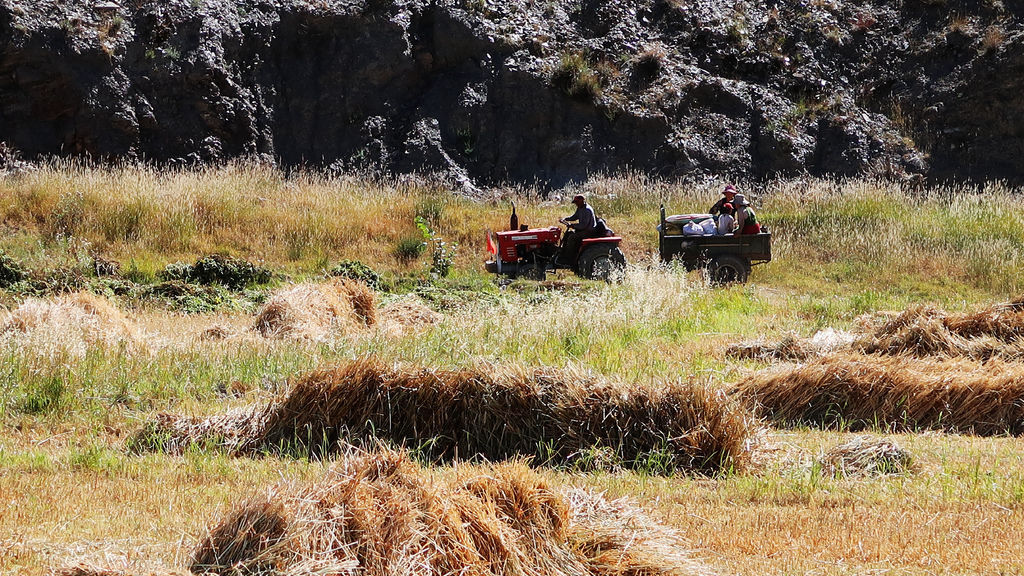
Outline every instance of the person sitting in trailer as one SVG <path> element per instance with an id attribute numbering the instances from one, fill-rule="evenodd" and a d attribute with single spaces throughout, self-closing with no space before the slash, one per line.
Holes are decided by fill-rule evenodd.
<path id="1" fill-rule="evenodd" d="M 743 194 L 736 194 L 734 198 L 735 215 L 736 223 L 736 235 L 742 235 L 759 234 L 761 231 L 761 227 L 756 218 L 756 214 L 750 206 L 750 204 Z"/>

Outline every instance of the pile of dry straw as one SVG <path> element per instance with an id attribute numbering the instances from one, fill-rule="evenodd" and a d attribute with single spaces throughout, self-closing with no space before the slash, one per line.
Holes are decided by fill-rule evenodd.
<path id="1" fill-rule="evenodd" d="M 277 337 L 313 340 L 327 340 L 337 336 L 358 333 L 372 326 L 378 326 L 386 334 L 398 336 L 412 330 L 439 322 L 442 317 L 413 296 L 392 300 L 378 311 L 376 292 L 363 282 L 341 277 L 335 277 L 325 282 L 300 284 L 275 292 L 257 313 L 254 329 L 264 337 L 273 338 Z M 217 335 L 212 333 L 210 339 L 217 339 Z"/>
<path id="2" fill-rule="evenodd" d="M 561 494 L 521 463 L 484 467 L 461 466 L 443 477 L 420 468 L 401 455 L 386 452 L 345 459 L 331 469 L 321 481 L 303 488 L 282 487 L 237 506 L 220 523 L 212 527 L 192 554 L 190 570 L 197 574 L 260 574 L 280 576 L 319 574 L 372 576 L 473 574 L 483 576 L 620 576 L 706 574 L 708 570 L 682 555 L 680 543 L 673 533 L 647 519 L 637 509 L 578 490 Z"/>
<path id="3" fill-rule="evenodd" d="M 317 340 L 327 338 L 333 334 L 352 332 L 375 324 L 377 320 L 376 293 L 364 283 L 346 278 L 337 277 L 323 283 L 303 283 L 274 293 L 260 309 L 256 318 L 254 329 L 265 337 L 279 337 L 302 338 Z"/>
<path id="4" fill-rule="evenodd" d="M 932 356 L 968 357 L 978 359 L 985 359 L 997 356 L 1005 358 L 1024 358 L 1024 304 L 1020 300 L 996 305 L 974 313 L 951 315 L 933 306 L 920 306 L 912 307 L 876 327 L 872 334 L 862 338 L 856 343 L 856 348 L 866 353 L 897 354 L 908 354 L 921 357 Z"/>
<path id="5" fill-rule="evenodd" d="M 145 345 L 143 334 L 137 326 L 105 298 L 85 292 L 48 299 L 29 298 L 0 322 L 0 336 L 28 340 L 39 346 L 53 346 L 84 353 L 85 349 L 92 346 L 124 346 L 128 348 L 139 348 Z"/>
<path id="6" fill-rule="evenodd" d="M 134 446 L 175 451 L 195 443 L 221 443 L 235 454 L 256 454 L 267 451 L 296 450 L 321 455 L 342 449 L 346 442 L 364 446 L 382 441 L 415 449 L 426 457 L 439 460 L 483 458 L 494 461 L 519 456 L 533 456 L 538 464 L 579 464 L 598 455 L 615 464 L 636 467 L 651 466 L 653 462 L 666 471 L 680 469 L 715 472 L 725 468 L 742 468 L 747 464 L 754 423 L 749 413 L 723 394 L 702 385 L 673 382 L 644 386 L 611 382 L 571 370 L 528 370 L 490 365 L 461 370 L 431 370 L 387 365 L 369 357 L 329 369 L 314 372 L 292 381 L 287 394 L 266 406 L 203 420 L 163 415 L 137 435 Z"/>
<path id="7" fill-rule="evenodd" d="M 914 471 L 913 459 L 910 453 L 891 440 L 866 436 L 858 436 L 849 441 L 830 449 L 820 460 L 823 472 L 830 475 L 848 477 L 894 475 L 905 475 Z"/>
<path id="8" fill-rule="evenodd" d="M 1024 366 L 996 359 L 983 363 L 967 359 L 948 359 L 872 356 L 846 353 L 829 356 L 802 365 L 788 366 L 751 375 L 736 386 L 732 393 L 779 424 L 815 425 L 856 430 L 871 427 L 900 431 L 931 429 L 987 435 L 1024 434 Z"/>
<path id="9" fill-rule="evenodd" d="M 766 360 L 803 361 L 838 351 L 853 350 L 870 354 L 965 357 L 982 360 L 997 356 L 1009 359 L 1024 359 L 1024 298 L 1006 303 L 998 304 L 973 313 L 951 314 L 933 306 L 922 305 L 910 307 L 901 313 L 862 318 L 861 323 L 864 333 L 852 334 L 826 329 L 808 339 L 789 335 L 776 344 L 759 341 L 741 343 L 729 347 L 727 353 L 732 357 Z"/>
<path id="10" fill-rule="evenodd" d="M 1024 367 L 1019 362 L 1024 356 L 1024 298 L 965 314 L 951 314 L 931 306 L 918 306 L 862 324 L 865 332 L 828 356 L 805 341 L 785 341 L 775 348 L 757 349 L 761 357 L 780 357 L 807 363 L 784 366 L 747 377 L 736 385 L 731 394 L 777 423 L 857 429 L 870 428 L 911 431 L 929 429 L 985 435 L 1024 434 Z M 736 350 L 756 350 L 750 346 Z"/>

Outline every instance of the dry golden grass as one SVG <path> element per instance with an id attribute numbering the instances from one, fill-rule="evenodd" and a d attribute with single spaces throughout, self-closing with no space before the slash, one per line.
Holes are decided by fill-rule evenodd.
<path id="1" fill-rule="evenodd" d="M 458 574 L 563 576 L 664 575 L 705 574 L 709 571 L 682 555 L 680 545 L 670 531 L 644 519 L 639 512 L 578 490 L 566 499 L 552 485 L 521 464 L 509 464 L 480 468 L 463 466 L 456 469 L 450 479 L 437 479 L 399 454 L 384 452 L 347 458 L 330 469 L 322 480 L 306 487 L 283 486 L 240 504 L 209 530 L 191 555 L 190 570 L 197 574 L 270 573 L 283 576 L 317 573 L 387 576 L 399 574 L 436 575 Z"/>
<path id="2" fill-rule="evenodd" d="M 751 375 L 736 385 L 732 393 L 774 422 L 784 425 L 807 425 L 855 429 L 873 428 L 911 431 L 929 429 L 991 435 L 1024 433 L 1024 366 L 994 359 L 984 363 L 963 359 L 920 359 L 901 356 L 891 357 L 841 353 L 819 359 L 806 364 L 776 368 Z"/>
<path id="3" fill-rule="evenodd" d="M 284 289 L 273 294 L 257 313 L 254 329 L 265 337 L 303 338 L 317 340 L 362 329 L 375 323 L 377 319 L 376 294 L 365 283 L 344 278 L 333 278 L 323 283 L 306 283 Z"/>
<path id="4" fill-rule="evenodd" d="M 676 531 L 689 555 L 723 574 L 818 574 L 834 576 L 887 571 L 906 575 L 1018 573 L 1023 569 L 1024 545 L 1016 530 L 1024 518 L 1024 439 L 928 434 L 885 436 L 914 455 L 914 475 L 836 478 L 814 474 L 810 468 L 783 464 L 754 473 L 713 478 L 657 477 L 633 474 L 556 474 L 544 469 L 535 472 L 570 499 L 576 485 L 604 492 L 609 500 L 627 496 L 653 517 Z M 3 472 L 0 483 L 0 573 L 21 576 L 50 576 L 52 569 L 82 564 L 119 570 L 128 575 L 182 573 L 208 524 L 227 515 L 243 495 L 264 493 L 283 478 L 300 484 L 316 483 L 324 475 L 326 464 L 282 459 L 224 459 L 196 453 L 182 458 L 159 455 L 136 458 L 120 455 L 121 471 L 78 466 L 74 436 L 39 429 L 35 435 L 5 434 Z M 773 433 L 770 441 L 817 458 L 852 437 L 817 431 Z M 440 479 L 456 478 L 452 470 L 437 467 L 429 470 Z"/>
<path id="5" fill-rule="evenodd" d="M 323 258 L 356 258 L 381 270 L 404 265 L 393 256 L 393 247 L 403 236 L 418 235 L 414 221 L 419 213 L 439 214 L 432 225 L 449 239 L 480 248 L 487 217 L 471 201 L 454 197 L 447 189 L 413 182 L 374 181 L 343 177 L 331 178 L 314 174 L 294 174 L 286 179 L 281 171 L 269 166 L 243 163 L 218 168 L 178 171 L 129 166 L 106 169 L 61 162 L 17 176 L 0 177 L 0 221 L 13 229 L 50 239 L 72 237 L 88 242 L 95 250 L 121 262 L 146 267 L 155 258 L 157 270 L 167 263 L 213 253 L 258 254 L 263 261 L 275 266 L 308 265 Z"/>
<path id="6" fill-rule="evenodd" d="M 202 330 L 197 338 L 202 341 L 219 341 L 227 339 L 235 335 L 234 331 L 228 326 L 221 324 L 214 324 Z"/>
<path id="7" fill-rule="evenodd" d="M 390 366 L 368 357 L 335 368 L 317 371 L 295 380 L 284 397 L 267 405 L 200 420 L 163 414 L 138 434 L 133 446 L 178 451 L 190 446 L 220 444 L 237 455 L 295 449 L 322 455 L 344 449 L 343 443 L 373 444 L 382 440 L 416 449 L 431 459 L 476 458 L 499 460 L 519 456 L 535 457 L 538 464 L 564 464 L 604 458 L 610 453 L 610 461 L 665 472 L 681 469 L 714 472 L 746 466 L 753 423 L 743 410 L 707 386 L 669 382 L 640 386 L 602 380 L 580 371 L 483 366 L 477 369 L 435 370 Z"/>

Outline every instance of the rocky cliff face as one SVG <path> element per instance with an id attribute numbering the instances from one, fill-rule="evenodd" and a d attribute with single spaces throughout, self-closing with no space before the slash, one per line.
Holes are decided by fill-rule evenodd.
<path id="1" fill-rule="evenodd" d="M 84 2 L 77 0 L 0 0 L 0 142 L 27 158 L 51 155 L 85 155 L 95 159 L 143 159 L 169 163 L 214 162 L 241 156 L 264 156 L 285 165 L 404 172 L 439 172 L 460 183 L 537 182 L 559 185 L 597 172 L 630 169 L 671 177 L 708 173 L 762 177 L 802 173 L 1021 179 L 1024 150 L 1024 49 L 1020 8 L 998 1 L 902 0 L 879 6 L 852 0 L 563 0 L 132 0 Z"/>

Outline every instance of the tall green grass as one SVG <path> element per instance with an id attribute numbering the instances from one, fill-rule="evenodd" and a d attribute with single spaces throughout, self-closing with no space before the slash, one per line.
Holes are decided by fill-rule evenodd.
<path id="1" fill-rule="evenodd" d="M 478 269 L 484 256 L 484 231 L 505 229 L 511 200 L 518 201 L 520 221 L 533 226 L 549 226 L 572 211 L 567 199 L 577 192 L 587 194 L 593 206 L 625 240 L 624 249 L 632 261 L 642 260 L 657 249 L 658 206 L 664 204 L 670 213 L 704 212 L 720 195 L 721 183 L 691 184 L 656 180 L 635 174 L 594 178 L 585 184 L 543 197 L 533 189 L 508 189 L 484 201 L 468 200 L 439 186 L 390 181 L 370 181 L 305 174 L 288 178 L 269 166 L 243 164 L 190 171 L 165 171 L 133 166 L 105 169 L 60 162 L 23 175 L 0 177 L 0 221 L 11 233 L 0 240 L 0 248 L 43 264 L 57 252 L 96 251 L 132 264 L 144 275 L 160 265 L 220 251 L 293 271 L 307 274 L 340 259 L 356 259 L 382 270 L 411 274 L 423 269 L 421 258 L 405 245 L 418 235 L 414 219 L 422 216 L 439 236 L 460 246 L 456 266 L 464 270 Z M 983 189 L 944 187 L 921 191 L 865 181 L 796 180 L 740 185 L 752 200 L 761 221 L 773 231 L 775 261 L 754 271 L 753 282 L 819 296 L 876 291 L 884 299 L 900 293 L 949 303 L 968 298 L 1008 296 L 1022 291 L 1024 280 L 1011 272 L 1020 266 L 1024 235 L 1024 200 L 1016 190 L 995 183 Z"/>

